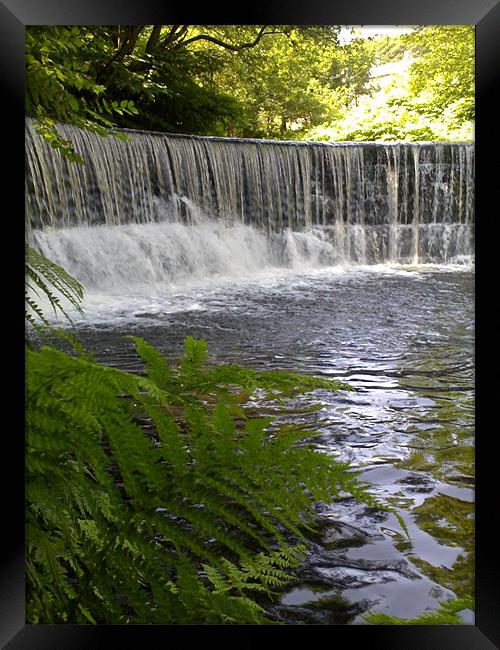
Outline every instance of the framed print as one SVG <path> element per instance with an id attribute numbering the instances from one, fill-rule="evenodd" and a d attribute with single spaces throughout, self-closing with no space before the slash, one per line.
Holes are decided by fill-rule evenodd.
<path id="1" fill-rule="evenodd" d="M 7 267 L 5 396 L 25 395 L 5 410 L 6 459 L 11 470 L 6 487 L 5 550 L 1 574 L 2 648 L 102 648 L 129 641 L 150 644 L 197 634 L 246 633 L 257 639 L 264 626 L 276 635 L 334 629 L 349 641 L 381 648 L 500 648 L 498 574 L 494 525 L 495 394 L 488 370 L 495 365 L 491 283 L 494 234 L 496 105 L 493 92 L 498 87 L 500 8 L 494 0 L 387 5 L 381 1 L 286 3 L 241 8 L 161 6 L 152 1 L 119 3 L 0 0 L 4 133 L 14 140 L 5 150 L 5 191 L 11 199 L 5 241 L 14 253 Z M 28 321 L 17 325 L 20 286 L 24 282 Z"/>

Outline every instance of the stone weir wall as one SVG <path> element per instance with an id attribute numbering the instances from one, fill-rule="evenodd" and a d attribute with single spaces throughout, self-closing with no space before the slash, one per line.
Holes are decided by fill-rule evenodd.
<path id="1" fill-rule="evenodd" d="M 69 163 L 37 135 L 28 120 L 26 131 L 26 183 L 27 217 L 31 227 L 137 223 L 161 221 L 166 218 L 194 218 L 197 210 L 207 215 L 264 227 L 275 232 L 288 227 L 297 231 L 311 225 L 332 226 L 340 222 L 364 225 L 427 223 L 471 223 L 474 215 L 474 146 L 470 143 L 399 143 L 395 144 L 282 142 L 173 135 L 159 133 L 123 131 L 130 138 L 126 141 L 113 137 L 106 138 L 69 126 L 59 126 L 61 134 L 74 142 L 85 164 Z"/>

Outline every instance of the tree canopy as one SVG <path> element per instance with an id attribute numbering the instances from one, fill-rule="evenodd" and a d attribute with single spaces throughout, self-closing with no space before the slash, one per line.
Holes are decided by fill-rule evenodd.
<path id="1" fill-rule="evenodd" d="M 53 126 L 58 122 L 67 122 L 105 134 L 114 126 L 176 133 L 281 139 L 386 140 L 471 139 L 474 114 L 474 31 L 472 26 L 423 26 L 400 36 L 340 41 L 340 26 L 238 25 L 153 25 L 145 26 L 28 26 L 26 32 L 26 112 L 37 120 L 37 128 L 55 146 L 77 159 L 71 144 L 61 138 Z M 392 83 L 380 88 L 375 66 L 405 61 L 409 64 L 392 77 Z"/>
<path id="2" fill-rule="evenodd" d="M 362 48 L 369 53 L 375 66 L 372 70 L 372 87 L 366 94 L 357 96 L 355 101 L 350 104 L 341 119 L 329 119 L 308 134 L 311 139 L 326 140 L 380 140 L 384 141 L 473 140 L 474 112 L 474 26 L 444 26 L 418 27 L 411 33 L 398 36 L 365 40 Z M 377 66 L 394 67 L 388 83 L 377 89 Z"/>

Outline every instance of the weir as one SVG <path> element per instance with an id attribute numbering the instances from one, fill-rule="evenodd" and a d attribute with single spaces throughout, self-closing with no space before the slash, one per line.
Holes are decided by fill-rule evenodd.
<path id="1" fill-rule="evenodd" d="M 70 163 L 36 134 L 29 119 L 26 125 L 26 210 L 28 237 L 47 253 L 56 254 L 60 262 L 72 264 L 61 242 L 72 242 L 73 249 L 86 238 L 86 246 L 116 248 L 120 240 L 125 247 L 116 252 L 117 256 L 141 255 L 147 258 L 152 277 L 172 277 L 186 265 L 196 267 L 209 248 L 214 269 L 224 262 L 215 260 L 218 255 L 232 256 L 234 264 L 245 264 L 245 254 L 253 259 L 247 263 L 289 265 L 295 260 L 312 260 L 314 264 L 445 263 L 471 262 L 473 254 L 474 192 L 474 145 L 470 143 L 349 143 L 281 142 L 122 131 L 128 140 L 100 136 L 65 124 L 57 127 L 63 137 L 73 141 L 85 164 Z M 218 244 L 211 248 L 210 239 L 215 237 Z M 163 243 L 163 252 L 158 248 L 160 239 Z"/>

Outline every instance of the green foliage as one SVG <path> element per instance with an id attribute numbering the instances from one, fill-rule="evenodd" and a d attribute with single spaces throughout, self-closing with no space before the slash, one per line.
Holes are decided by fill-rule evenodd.
<path id="1" fill-rule="evenodd" d="M 370 47 L 370 41 L 363 39 L 357 38 L 338 49 L 336 55 L 332 57 L 330 72 L 330 82 L 333 87 L 341 88 L 345 89 L 345 100 L 349 103 L 353 102 L 357 103 L 358 98 L 363 95 L 370 94 L 373 90 L 371 81 L 370 72 L 372 67 L 375 63 L 375 53 Z"/>
<path id="2" fill-rule="evenodd" d="M 58 150 L 72 160 L 81 160 L 73 145 L 57 133 L 56 122 L 67 122 L 107 135 L 115 126 L 178 133 L 283 139 L 382 140 L 434 140 L 471 139 L 474 114 L 474 31 L 472 26 L 420 26 L 410 34 L 372 39 L 357 38 L 341 46 L 337 26 L 243 25 L 160 25 L 152 26 L 28 26 L 26 40 L 27 91 L 26 113 L 36 119 L 37 129 Z M 372 66 L 404 61 L 410 54 L 414 61 L 403 76 L 395 76 L 390 91 L 377 92 L 377 80 L 372 78 Z"/>
<path id="3" fill-rule="evenodd" d="M 30 326 L 44 336 L 49 332 L 65 339 L 78 348 L 78 345 L 67 332 L 57 331 L 51 327 L 39 303 L 35 300 L 34 295 L 43 295 L 48 301 L 56 316 L 60 313 L 71 323 L 71 318 L 67 313 L 61 301 L 65 300 L 83 316 L 83 311 L 81 305 L 83 298 L 83 289 L 80 283 L 66 272 L 62 267 L 56 264 L 41 254 L 26 242 L 25 247 L 25 302 L 26 308 L 25 317 Z"/>
<path id="4" fill-rule="evenodd" d="M 408 36 L 405 34 L 393 36 L 383 36 L 376 38 L 370 38 L 365 41 L 366 47 L 372 57 L 376 66 L 401 60 L 407 52 L 413 49 L 408 41 Z"/>
<path id="5" fill-rule="evenodd" d="M 353 141 L 408 141 L 473 140 L 474 102 L 474 32 L 472 26 L 434 26 L 417 28 L 414 32 L 395 37 L 370 40 L 359 46 L 359 52 L 350 66 L 355 71 L 361 54 L 379 64 L 400 64 L 399 70 L 393 70 L 386 84 L 383 76 L 380 90 L 374 90 L 376 79 L 372 81 L 372 88 L 369 93 L 359 93 L 340 119 L 336 117 L 309 131 L 307 137 L 314 140 Z"/>
<path id="6" fill-rule="evenodd" d="M 277 371 L 259 372 L 230 364 L 209 366 L 206 342 L 187 336 L 179 365 L 170 367 L 160 352 L 140 338 L 131 337 L 144 364 L 144 375 L 135 375 L 97 364 L 68 334 L 63 337 L 73 345 L 73 356 L 53 347 L 26 350 L 26 453 L 27 617 L 28 623 L 183 624 L 216 623 L 273 623 L 266 608 L 305 555 L 308 533 L 314 530 L 315 504 L 347 493 L 375 508 L 379 505 L 346 465 L 312 448 L 310 440 L 315 434 L 291 425 L 278 424 L 269 417 L 248 417 L 248 398 L 280 400 L 316 389 L 351 389 L 341 382 Z M 26 245 L 27 280 L 47 298 L 54 310 L 67 316 L 55 290 L 81 312 L 82 287 L 60 267 Z M 28 321 L 40 331 L 49 326 L 41 308 L 31 297 L 27 302 L 43 324 L 27 313 Z"/>
<path id="7" fill-rule="evenodd" d="M 311 27 L 281 26 L 281 32 L 263 39 L 258 46 L 234 56 L 225 55 L 223 65 L 219 65 L 212 75 L 213 83 L 231 93 L 238 99 L 242 109 L 241 117 L 238 123 L 232 123 L 230 135 L 249 137 L 261 137 L 279 139 L 300 139 L 306 130 L 321 122 L 342 105 L 343 94 L 330 83 L 330 67 L 332 59 L 337 55 L 337 29 L 333 27 Z"/>
<path id="8" fill-rule="evenodd" d="M 429 98 L 426 111 L 438 117 L 443 111 L 453 109 L 456 121 L 474 120 L 474 60 L 475 54 L 474 25 L 446 25 L 420 28 L 414 33 L 407 37 L 417 56 L 411 68 L 411 90 L 416 95 L 428 92 Z"/>
<path id="9" fill-rule="evenodd" d="M 51 347 L 27 351 L 27 537 L 28 619 L 30 623 L 173 623 L 268 622 L 265 604 L 285 582 L 304 551 L 308 529 L 314 527 L 314 502 L 332 500 L 343 490 L 374 506 L 374 500 L 343 464 L 313 449 L 308 439 L 312 434 L 295 428 L 274 426 L 271 418 L 247 418 L 242 402 L 257 391 L 272 397 L 309 391 L 318 386 L 337 390 L 342 384 L 273 372 L 257 372 L 228 365 L 208 366 L 206 343 L 187 337 L 184 355 L 176 367 L 169 367 L 159 352 L 137 337 L 134 346 L 145 363 L 144 377 L 99 365 L 86 356 L 72 357 Z M 298 541 L 295 547 L 288 546 L 292 538 Z"/>
<path id="10" fill-rule="evenodd" d="M 26 54 L 26 114 L 36 119 L 35 128 L 51 145 L 72 161 L 83 162 L 71 142 L 61 137 L 56 128 L 57 122 L 69 123 L 98 133 L 107 136 L 114 125 L 113 118 L 125 114 L 133 115 L 138 112 L 132 100 L 108 101 L 104 96 L 105 86 L 97 80 L 94 64 L 95 59 L 104 56 L 111 50 L 111 43 L 105 28 L 92 28 L 81 26 L 29 26 L 26 30 L 25 46 Z"/>
<path id="11" fill-rule="evenodd" d="M 240 111 L 239 103 L 231 94 L 210 84 L 200 82 L 199 76 L 205 69 L 206 63 L 203 56 L 196 56 L 193 52 L 182 50 L 173 52 L 169 48 L 156 53 L 153 58 L 140 50 L 129 56 L 122 66 L 118 69 L 107 91 L 110 96 L 121 96 L 125 94 L 133 99 L 136 105 L 140 107 L 140 114 L 120 117 L 119 124 L 123 127 L 177 133 L 225 135 L 230 121 L 236 119 Z"/>
<path id="12" fill-rule="evenodd" d="M 379 613 L 370 613 L 364 616 L 365 620 L 370 623 L 376 625 L 443 625 L 462 624 L 463 622 L 457 613 L 465 609 L 474 609 L 474 603 L 472 597 L 465 597 L 439 603 L 440 607 L 436 610 L 422 614 L 414 618 L 406 619 Z"/>

